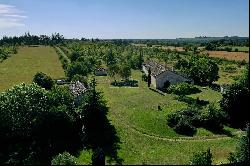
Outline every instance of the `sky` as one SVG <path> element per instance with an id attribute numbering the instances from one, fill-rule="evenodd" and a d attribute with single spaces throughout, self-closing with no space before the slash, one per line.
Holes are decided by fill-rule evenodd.
<path id="1" fill-rule="evenodd" d="M 37 35 L 43 34 L 50 35 L 55 32 L 58 32 L 66 38 L 83 38 L 116 39 L 170 39 L 184 37 L 209 36 L 249 36 L 249 0 L 0 0 L 0 39 L 4 36 L 17 36 L 22 35 L 26 32 Z"/>

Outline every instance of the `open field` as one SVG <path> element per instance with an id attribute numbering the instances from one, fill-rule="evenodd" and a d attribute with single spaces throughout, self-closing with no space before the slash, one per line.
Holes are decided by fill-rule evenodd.
<path id="1" fill-rule="evenodd" d="M 244 67 L 243 66 L 239 67 L 236 65 L 229 65 L 235 67 L 236 70 L 231 72 L 227 72 L 222 69 L 225 68 L 226 64 L 225 66 L 223 65 L 219 65 L 219 77 L 220 77 L 217 82 L 216 80 L 215 83 L 220 84 L 231 84 L 235 82 L 234 78 L 240 76 L 242 73 L 244 69 Z"/>
<path id="2" fill-rule="evenodd" d="M 123 164 L 189 164 L 190 157 L 196 152 L 201 150 L 205 150 L 210 147 L 214 156 L 213 163 L 216 164 L 229 162 L 227 160 L 228 153 L 235 150 L 237 138 L 235 137 L 230 138 L 224 135 L 217 135 L 202 128 L 198 129 L 197 134 L 193 137 L 187 137 L 177 134 L 171 128 L 166 125 L 166 117 L 170 112 L 187 107 L 187 103 L 180 102 L 174 99 L 174 95 L 170 94 L 162 95 L 147 88 L 146 83 L 141 81 L 141 71 L 132 71 L 132 78 L 139 81 L 139 87 L 133 88 L 125 87 L 115 88 L 110 86 L 111 79 L 108 77 L 96 77 L 98 82 L 97 89 L 104 92 L 104 96 L 110 108 L 109 118 L 117 131 L 121 141 L 121 148 L 119 151 L 119 156 L 124 160 Z M 192 97 L 196 97 L 198 96 L 202 99 L 206 99 L 212 102 L 218 101 L 221 97 L 220 93 L 209 89 L 202 89 L 201 93 L 193 95 Z M 83 150 L 78 158 L 78 164 L 86 164 L 90 163 L 90 153 Z M 163 110 L 158 112 L 157 108 L 158 104 L 162 105 Z"/>
<path id="3" fill-rule="evenodd" d="M 235 51 L 235 49 L 238 49 L 239 52 L 242 52 L 240 51 L 245 52 L 249 52 L 249 47 L 243 46 L 228 46 L 232 48 L 232 51 Z M 227 48 L 225 47 L 219 47 L 217 48 L 223 49 Z"/>
<path id="4" fill-rule="evenodd" d="M 162 46 L 162 49 L 168 50 L 167 49 L 173 50 L 172 51 L 176 49 L 178 51 L 184 51 L 183 47 L 179 47 L 169 46 Z"/>
<path id="5" fill-rule="evenodd" d="M 230 60 L 234 60 L 239 61 L 246 60 L 244 61 L 249 62 L 249 53 L 239 52 L 235 52 L 219 51 L 204 51 L 209 54 L 210 57 L 224 58 Z"/>
<path id="6" fill-rule="evenodd" d="M 20 47 L 18 50 L 18 54 L 13 55 L 9 58 L 0 64 L 0 91 L 3 91 L 13 86 L 14 85 L 19 84 L 23 82 L 27 83 L 31 83 L 34 75 L 38 72 L 43 72 L 49 75 L 53 78 L 58 78 L 65 77 L 65 75 L 60 62 L 56 53 L 51 47 L 40 46 L 38 47 Z"/>

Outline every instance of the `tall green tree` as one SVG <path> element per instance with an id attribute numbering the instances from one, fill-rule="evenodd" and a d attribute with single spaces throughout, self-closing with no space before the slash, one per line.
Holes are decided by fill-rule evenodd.
<path id="1" fill-rule="evenodd" d="M 222 96 L 220 103 L 221 110 L 225 112 L 227 115 L 227 122 L 234 127 L 237 127 L 244 128 L 247 122 L 249 122 L 248 119 L 248 105 L 249 91 L 249 85 L 248 80 L 249 76 L 249 72 L 250 71 L 246 70 L 245 71 L 238 81 L 231 85 Z"/>
<path id="2" fill-rule="evenodd" d="M 53 79 L 49 76 L 42 72 L 39 72 L 35 74 L 33 80 L 33 82 L 37 83 L 38 85 L 46 89 L 47 90 L 51 90 L 54 84 L 54 83 Z"/>
<path id="3" fill-rule="evenodd" d="M 191 165 L 212 165 L 212 154 L 210 150 L 210 149 L 210 148 L 206 150 L 208 151 L 203 152 L 199 152 L 194 154 L 193 158 L 191 160 Z"/>
<path id="4" fill-rule="evenodd" d="M 15 86 L 4 93 L 0 94 L 0 160 L 0 164 L 16 164 L 20 165 L 27 164 L 50 164 L 51 157 L 66 150 L 72 152 L 79 150 L 81 140 L 79 133 L 81 128 L 77 127 L 77 120 L 72 113 L 74 109 L 72 101 L 69 94 L 63 93 L 58 89 L 56 90 L 47 91 L 35 84 L 28 85 L 22 84 L 21 85 Z"/>
<path id="5" fill-rule="evenodd" d="M 131 69 L 129 65 L 124 63 L 120 65 L 119 73 L 122 78 L 126 80 L 128 80 L 131 75 Z"/>
<path id="6" fill-rule="evenodd" d="M 91 149 L 95 152 L 99 151 L 100 150 L 102 151 L 104 156 L 109 156 L 111 160 L 111 161 L 115 161 L 118 163 L 122 162 L 120 161 L 117 155 L 117 151 L 119 148 L 119 139 L 117 135 L 116 131 L 113 125 L 111 125 L 107 117 L 108 109 L 106 105 L 106 103 L 103 99 L 101 93 L 96 91 L 96 82 L 94 78 L 91 84 L 91 89 L 85 93 L 85 95 L 84 100 L 80 109 L 81 114 L 83 118 L 84 145 L 85 145 L 87 149 Z"/>
<path id="7" fill-rule="evenodd" d="M 211 85 L 213 83 L 211 82 L 217 81 L 219 77 L 218 73 L 219 69 L 218 65 L 213 61 L 210 59 L 206 57 L 200 57 L 192 55 L 188 61 L 183 59 L 177 62 L 175 65 L 176 68 L 181 70 L 181 71 L 187 75 L 192 79 L 193 79 L 195 83 L 200 84 L 207 84 Z"/>
<path id="8" fill-rule="evenodd" d="M 228 158 L 231 164 L 236 164 L 238 163 L 244 165 L 249 165 L 250 163 L 250 159 L 249 155 L 250 157 L 249 148 L 249 124 L 247 125 L 246 134 L 242 136 L 238 143 L 238 147 L 237 145 L 236 150 L 234 153 L 230 153 L 229 157 Z"/>

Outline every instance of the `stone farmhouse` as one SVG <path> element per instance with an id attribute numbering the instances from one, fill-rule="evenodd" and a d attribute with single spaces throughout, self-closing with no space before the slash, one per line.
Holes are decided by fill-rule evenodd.
<path id="1" fill-rule="evenodd" d="M 166 68 L 162 65 L 154 61 L 146 61 L 148 62 L 144 62 L 142 66 L 142 69 L 147 76 L 148 74 L 149 68 L 151 72 L 151 84 L 157 89 L 161 89 L 163 88 L 165 83 L 169 80 L 170 84 L 175 84 L 184 82 L 191 83 L 193 84 L 193 80 L 189 79 L 185 76 L 182 74 L 178 73 L 172 68 Z"/>

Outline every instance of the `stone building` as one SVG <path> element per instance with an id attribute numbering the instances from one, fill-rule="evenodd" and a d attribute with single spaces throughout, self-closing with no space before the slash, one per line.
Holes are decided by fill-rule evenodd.
<path id="1" fill-rule="evenodd" d="M 107 69 L 105 68 L 97 68 L 95 71 L 95 75 L 100 76 L 106 76 L 107 74 Z"/>
<path id="2" fill-rule="evenodd" d="M 193 84 L 193 80 L 189 79 L 185 76 L 182 74 L 178 73 L 172 68 L 166 68 L 162 65 L 154 61 L 148 61 L 144 63 L 143 62 L 142 69 L 147 76 L 148 74 L 149 68 L 151 71 L 151 83 L 156 89 L 160 89 L 164 87 L 164 85 L 168 80 L 170 84 L 175 84 L 184 82 L 191 83 Z"/>

